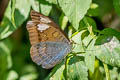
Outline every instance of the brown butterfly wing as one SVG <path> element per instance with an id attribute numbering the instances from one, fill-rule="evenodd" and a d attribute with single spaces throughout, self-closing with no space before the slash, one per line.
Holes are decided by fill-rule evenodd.
<path id="1" fill-rule="evenodd" d="M 54 66 L 61 61 L 61 59 L 62 59 L 67 55 L 68 52 L 70 52 L 69 48 L 65 49 L 67 50 L 62 53 L 65 53 L 66 53 L 66 55 L 62 54 L 60 59 L 58 57 L 57 53 L 58 52 L 56 51 L 61 52 L 59 51 L 64 49 L 62 47 L 63 44 L 64 42 L 66 47 L 67 47 L 67 43 L 70 47 L 70 43 L 69 40 L 65 35 L 54 22 L 47 17 L 40 14 L 40 13 L 33 11 L 32 10 L 31 15 L 32 21 L 29 21 L 27 24 L 27 29 L 29 33 L 30 41 L 30 42 L 32 46 L 30 52 L 31 56 L 33 61 L 39 65 L 44 65 L 45 68 L 50 68 Z M 51 60 L 51 59 L 53 60 L 52 61 L 46 64 L 47 61 Z M 49 45 L 53 46 L 54 47 L 50 47 Z M 56 42 L 56 44 L 54 43 L 52 42 Z M 61 46 L 61 47 L 57 47 L 57 46 Z M 53 61 L 55 59 L 57 60 Z M 62 45 L 60 45 L 61 43 Z M 61 53 L 58 53 L 60 54 L 61 54 Z"/>

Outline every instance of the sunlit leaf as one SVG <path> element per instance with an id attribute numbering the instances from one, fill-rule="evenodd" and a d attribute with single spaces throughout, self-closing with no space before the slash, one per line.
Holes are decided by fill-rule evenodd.
<path id="1" fill-rule="evenodd" d="M 88 80 L 88 78 L 87 67 L 86 67 L 84 62 L 81 60 L 84 58 L 80 57 L 75 57 L 75 56 L 71 58 L 68 65 L 68 70 L 67 79 L 70 80 Z"/>
<path id="2" fill-rule="evenodd" d="M 82 19 L 87 12 L 87 11 L 89 8 L 92 0 L 58 0 L 60 6 L 65 14 L 68 18 L 69 20 L 72 24 L 75 29 L 78 30 L 80 20 Z"/>
<path id="3" fill-rule="evenodd" d="M 40 9 L 41 13 L 47 16 L 49 15 L 51 10 L 52 10 L 52 5 L 47 2 L 44 0 L 40 0 Z"/>
<path id="4" fill-rule="evenodd" d="M 93 38 L 93 36 L 89 35 L 87 36 L 82 40 L 85 46 L 89 46 L 88 45 Z"/>
<path id="5" fill-rule="evenodd" d="M 100 43 L 97 45 L 96 46 L 96 54 L 94 54 L 98 57 L 97 58 L 101 60 L 101 61 L 113 66 L 119 66 L 120 68 L 120 43 L 118 39 L 114 37 L 113 38 L 109 37 L 106 38 L 103 38 L 98 40 L 103 40 L 101 44 Z M 103 42 L 104 40 L 104 44 Z"/>
<path id="6" fill-rule="evenodd" d="M 94 51 L 95 47 L 94 47 L 96 39 L 93 39 L 88 46 L 85 53 L 85 62 L 88 69 L 93 73 L 94 71 L 95 57 L 94 53 L 95 55 L 95 49 Z"/>
<path id="7" fill-rule="evenodd" d="M 40 11 L 39 8 L 39 1 L 37 0 L 30 0 L 31 5 L 33 10 L 34 10 L 38 12 Z"/>
<path id="8" fill-rule="evenodd" d="M 83 52 L 84 50 L 82 43 L 81 37 L 82 35 L 86 30 L 83 30 L 83 31 L 76 33 L 75 34 L 72 38 L 73 42 L 73 50 L 71 51 L 76 52 Z"/>

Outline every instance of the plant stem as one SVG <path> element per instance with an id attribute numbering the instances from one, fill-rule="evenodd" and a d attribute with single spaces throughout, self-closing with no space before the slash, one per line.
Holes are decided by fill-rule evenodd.
<path id="1" fill-rule="evenodd" d="M 110 78 L 110 74 L 107 64 L 103 63 L 106 75 L 106 80 L 112 80 Z"/>
<path id="2" fill-rule="evenodd" d="M 69 57 L 67 55 L 65 62 L 65 80 L 68 80 L 67 76 L 68 77 L 67 75 L 68 69 Z"/>

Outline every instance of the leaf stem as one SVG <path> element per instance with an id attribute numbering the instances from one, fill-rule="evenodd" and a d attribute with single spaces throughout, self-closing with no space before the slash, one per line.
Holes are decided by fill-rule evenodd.
<path id="1" fill-rule="evenodd" d="M 65 80 L 68 80 L 67 76 L 68 77 L 67 75 L 68 69 L 69 57 L 67 55 L 65 62 Z"/>
<path id="2" fill-rule="evenodd" d="M 16 30 L 15 19 L 14 20 L 15 13 L 15 6 L 16 0 L 11 0 L 11 10 L 12 8 L 11 13 L 11 20 L 14 26 L 13 26 Z"/>
<path id="3" fill-rule="evenodd" d="M 110 74 L 107 64 L 103 63 L 106 75 L 106 80 L 112 80 L 110 78 Z"/>

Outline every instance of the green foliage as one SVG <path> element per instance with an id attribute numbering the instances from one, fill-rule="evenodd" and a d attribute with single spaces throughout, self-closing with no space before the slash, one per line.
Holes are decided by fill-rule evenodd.
<path id="1" fill-rule="evenodd" d="M 113 0 L 113 4 L 116 12 L 120 17 L 120 0 Z"/>
<path id="2" fill-rule="evenodd" d="M 116 27 L 116 20 L 120 20 L 118 16 L 116 15 L 120 16 L 120 0 L 9 0 L 9 2 L 4 14 L 2 21 L 0 23 L 0 80 L 37 80 L 35 79 L 42 80 L 104 80 L 106 77 L 106 80 L 119 80 L 120 78 L 119 68 L 120 66 L 120 34 L 119 30 L 120 28 L 115 28 L 119 26 L 120 26 L 120 21 L 119 23 Z M 51 70 L 46 70 L 37 65 L 33 63 L 30 57 L 30 45 L 27 31 L 25 27 L 26 26 L 26 22 L 30 19 L 30 10 L 33 10 L 32 9 L 52 18 L 55 23 L 59 25 L 62 30 L 67 34 L 72 44 L 72 48 L 71 53 L 69 53 L 65 59 L 61 63 L 57 65 Z M 106 23 L 112 25 L 112 21 L 115 25 L 111 26 L 113 27 L 106 28 Z M 108 16 L 106 19 L 106 15 Z M 108 17 L 113 16 L 110 18 Z"/>
<path id="3" fill-rule="evenodd" d="M 87 12 L 88 8 L 89 9 L 91 2 L 91 0 L 58 0 L 60 6 L 63 11 L 68 18 L 69 20 L 72 24 L 75 29 L 78 30 L 79 24 L 80 21 Z M 67 9 L 70 8 L 69 10 Z"/>

